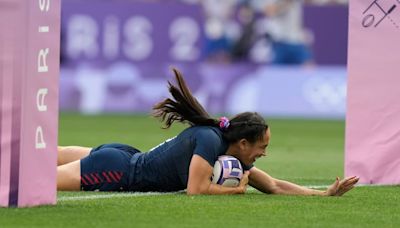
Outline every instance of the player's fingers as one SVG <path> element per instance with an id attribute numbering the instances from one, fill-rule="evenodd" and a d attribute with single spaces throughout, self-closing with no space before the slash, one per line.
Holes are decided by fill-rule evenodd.
<path id="1" fill-rule="evenodd" d="M 358 177 L 356 176 L 352 176 L 345 178 L 345 180 L 354 179 Z"/>
<path id="2" fill-rule="evenodd" d="M 340 185 L 340 178 L 338 177 L 337 176 L 334 184 L 336 190 L 337 189 L 338 189 Z"/>
<path id="3" fill-rule="evenodd" d="M 347 184 L 350 185 L 354 185 L 360 180 L 357 178 L 355 179 L 349 180 Z"/>
<path id="4" fill-rule="evenodd" d="M 350 190 L 355 187 L 356 182 L 353 183 L 345 186 L 341 186 L 340 190 L 337 192 L 343 192 L 342 195 L 345 191 L 346 192 Z"/>
<path id="5" fill-rule="evenodd" d="M 351 181 L 357 178 L 355 177 L 357 176 L 354 176 L 346 178 L 342 180 L 341 179 L 341 184 L 344 183 Z"/>
<path id="6" fill-rule="evenodd" d="M 351 181 L 356 180 L 359 178 L 356 176 L 351 176 L 353 177 L 346 178 L 345 181 Z"/>
<path id="7" fill-rule="evenodd" d="M 337 196 L 341 196 L 347 192 L 354 188 L 354 186 L 350 186 L 339 190 L 337 194 Z"/>
<path id="8" fill-rule="evenodd" d="M 352 186 L 356 184 L 359 180 L 359 178 L 353 178 L 346 181 L 347 182 L 342 183 L 342 186 L 346 187 L 348 186 Z"/>
<path id="9" fill-rule="evenodd" d="M 243 186 L 248 184 L 248 177 L 250 172 L 249 171 L 245 171 L 242 178 L 240 182 L 240 186 L 241 184 Z"/>

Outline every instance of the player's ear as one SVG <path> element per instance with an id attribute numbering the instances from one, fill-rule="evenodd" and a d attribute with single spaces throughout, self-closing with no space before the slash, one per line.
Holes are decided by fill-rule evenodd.
<path id="1" fill-rule="evenodd" d="M 243 138 L 244 139 L 240 139 L 238 142 L 238 145 L 240 149 L 240 150 L 244 150 L 248 145 L 249 144 L 248 140 Z"/>

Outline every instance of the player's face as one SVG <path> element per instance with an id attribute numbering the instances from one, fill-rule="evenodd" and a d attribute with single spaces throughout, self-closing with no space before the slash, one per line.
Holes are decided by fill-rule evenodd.
<path id="1" fill-rule="evenodd" d="M 243 154 L 241 161 L 246 165 L 250 165 L 254 163 L 257 159 L 261 157 L 266 156 L 267 152 L 267 147 L 269 143 L 271 135 L 270 129 L 268 128 L 265 133 L 261 140 L 259 140 L 254 143 L 248 143 L 244 146 L 243 147 L 242 156 Z"/>

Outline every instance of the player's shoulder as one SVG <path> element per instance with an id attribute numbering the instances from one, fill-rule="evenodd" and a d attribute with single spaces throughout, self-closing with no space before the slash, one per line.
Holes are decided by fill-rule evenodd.
<path id="1" fill-rule="evenodd" d="M 194 137 L 198 139 L 209 140 L 207 141 L 215 140 L 219 141 L 222 140 L 222 133 L 218 128 L 209 126 L 195 126 L 190 128 Z"/>
<path id="2" fill-rule="evenodd" d="M 198 134 L 202 134 L 217 135 L 221 135 L 221 131 L 216 127 L 210 126 L 194 126 L 189 128 L 189 130 L 193 131 L 193 133 Z"/>
<path id="3" fill-rule="evenodd" d="M 181 134 L 182 135 L 193 137 L 205 137 L 214 138 L 212 137 L 222 138 L 222 133 L 218 128 L 210 126 L 193 126 L 184 130 Z"/>

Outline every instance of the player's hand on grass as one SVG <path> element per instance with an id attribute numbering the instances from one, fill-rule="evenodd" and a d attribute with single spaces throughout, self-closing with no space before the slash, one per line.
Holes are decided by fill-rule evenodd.
<path id="1" fill-rule="evenodd" d="M 244 193 L 246 192 L 249 179 L 249 173 L 250 173 L 249 171 L 245 171 L 241 180 L 238 187 L 240 189 L 240 193 Z"/>
<path id="2" fill-rule="evenodd" d="M 326 194 L 329 196 L 341 196 L 345 193 L 352 189 L 359 180 L 359 178 L 355 176 L 353 176 L 342 180 L 341 181 L 339 177 L 337 177 L 334 183 L 327 189 Z"/>

